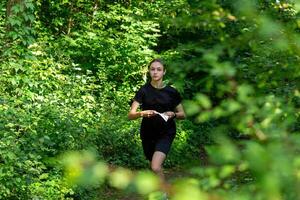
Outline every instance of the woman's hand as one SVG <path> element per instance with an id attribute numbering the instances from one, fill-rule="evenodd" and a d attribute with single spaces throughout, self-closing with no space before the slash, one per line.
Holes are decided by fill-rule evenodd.
<path id="1" fill-rule="evenodd" d="M 175 116 L 175 112 L 172 111 L 168 111 L 163 113 L 169 117 L 169 120 L 170 118 L 174 118 Z"/>
<path id="2" fill-rule="evenodd" d="M 145 110 L 140 112 L 140 116 L 143 117 L 149 118 L 155 115 L 156 115 L 156 114 L 155 110 Z"/>

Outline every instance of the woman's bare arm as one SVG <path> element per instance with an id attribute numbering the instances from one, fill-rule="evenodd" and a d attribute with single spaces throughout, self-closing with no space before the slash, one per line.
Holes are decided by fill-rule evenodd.
<path id="1" fill-rule="evenodd" d="M 131 108 L 128 114 L 128 119 L 132 120 L 136 119 L 140 117 L 151 117 L 157 114 L 155 112 L 154 110 L 149 110 L 139 111 L 141 112 L 137 111 L 137 110 L 139 106 L 139 103 L 137 101 L 133 101 L 132 106 L 131 104 Z"/>
<path id="2" fill-rule="evenodd" d="M 179 104 L 176 108 L 175 111 L 176 119 L 185 119 L 186 115 L 185 114 L 184 109 L 182 105 L 183 104 Z"/>
<path id="3" fill-rule="evenodd" d="M 133 120 L 138 118 L 141 117 L 141 112 L 137 112 L 138 106 L 139 108 L 139 103 L 137 101 L 133 101 L 132 106 L 131 104 L 131 108 L 128 114 L 128 119 Z"/>

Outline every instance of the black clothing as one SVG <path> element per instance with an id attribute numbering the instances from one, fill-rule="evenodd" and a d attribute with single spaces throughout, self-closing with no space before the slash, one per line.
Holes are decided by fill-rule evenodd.
<path id="1" fill-rule="evenodd" d="M 165 153 L 163 154 L 167 155 L 171 147 L 172 142 L 175 137 L 175 135 L 163 135 L 160 137 L 155 138 L 151 139 L 150 138 L 144 139 L 142 139 L 142 144 L 144 153 L 146 158 L 150 161 L 152 160 L 152 157 L 155 151 L 159 151 Z"/>
<path id="2" fill-rule="evenodd" d="M 142 141 L 144 152 L 147 158 L 151 161 L 154 151 L 159 151 L 163 152 L 167 154 L 169 150 L 176 133 L 176 125 L 174 119 L 169 119 L 166 123 L 161 116 L 157 115 L 149 118 L 143 118 L 141 123 L 140 134 Z M 168 111 L 174 111 L 177 105 L 179 105 L 181 101 L 181 97 L 177 90 L 170 86 L 166 86 L 160 89 L 154 88 L 149 82 L 139 89 L 134 98 L 134 100 L 140 103 L 142 110 L 154 110 L 161 113 Z"/>

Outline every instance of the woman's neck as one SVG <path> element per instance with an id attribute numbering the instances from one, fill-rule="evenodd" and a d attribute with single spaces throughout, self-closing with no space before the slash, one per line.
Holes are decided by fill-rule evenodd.
<path id="1" fill-rule="evenodd" d="M 159 89 L 164 87 L 164 84 L 162 80 L 156 81 L 152 80 L 151 83 L 151 84 L 154 88 L 158 88 Z"/>

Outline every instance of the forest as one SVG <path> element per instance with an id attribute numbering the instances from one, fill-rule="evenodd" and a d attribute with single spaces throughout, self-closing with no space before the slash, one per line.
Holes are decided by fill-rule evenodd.
<path id="1" fill-rule="evenodd" d="M 161 200 L 166 191 L 170 200 L 295 200 L 300 198 L 300 9 L 300 1 L 295 0 L 83 0 L 1 0 L 0 8 L 0 199 L 68 200 Z M 127 117 L 132 99 L 140 87 L 149 81 L 148 64 L 154 58 L 163 59 L 167 70 L 164 81 L 178 90 L 183 98 L 182 103 L 188 118 L 177 122 L 177 135 L 164 165 L 168 186 L 162 184 L 157 176 L 149 170 L 149 162 L 145 159 L 139 134 L 140 120 L 129 121 Z"/>

